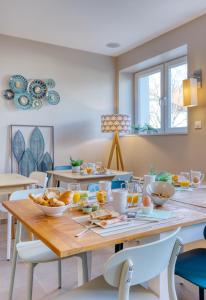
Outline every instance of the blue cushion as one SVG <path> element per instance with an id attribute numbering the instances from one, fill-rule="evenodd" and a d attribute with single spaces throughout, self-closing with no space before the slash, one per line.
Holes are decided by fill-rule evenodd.
<path id="1" fill-rule="evenodd" d="M 177 259 L 175 270 L 175 274 L 187 280 L 196 285 L 205 289 L 206 287 L 206 249 L 202 248 L 204 249 L 199 248 L 201 249 L 196 249 L 180 254 Z"/>
<path id="2" fill-rule="evenodd" d="M 125 188 L 125 181 L 123 180 L 116 180 L 112 181 L 112 189 L 120 189 L 121 187 Z"/>
<path id="3" fill-rule="evenodd" d="M 56 166 L 55 165 L 54 170 L 71 170 L 72 169 L 71 165 L 63 165 L 61 166 Z"/>

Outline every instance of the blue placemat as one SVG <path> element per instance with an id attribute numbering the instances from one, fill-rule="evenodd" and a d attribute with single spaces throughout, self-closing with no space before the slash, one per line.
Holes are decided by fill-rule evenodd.
<path id="1" fill-rule="evenodd" d="M 138 216 L 141 217 L 147 217 L 157 219 L 168 219 L 172 216 L 172 212 L 170 211 L 162 210 L 154 209 L 152 213 L 148 214 L 145 214 L 140 211 L 137 212 L 137 218 Z"/>

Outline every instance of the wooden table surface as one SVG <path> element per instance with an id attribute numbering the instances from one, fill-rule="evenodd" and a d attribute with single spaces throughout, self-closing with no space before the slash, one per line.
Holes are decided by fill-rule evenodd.
<path id="1" fill-rule="evenodd" d="M 0 173 L 0 188 L 8 187 L 12 187 L 22 185 L 28 185 L 36 183 L 36 180 L 14 173 Z"/>
<path id="2" fill-rule="evenodd" d="M 206 208 L 206 186 L 203 186 L 199 188 L 194 188 L 193 190 L 177 191 L 173 197 L 172 200 L 175 201 L 193 206 L 199 207 L 202 208 Z"/>
<path id="3" fill-rule="evenodd" d="M 55 218 L 46 216 L 41 212 L 39 208 L 35 206 L 31 200 L 21 200 L 19 201 L 5 201 L 3 204 L 8 211 L 13 215 L 33 233 L 60 257 L 64 257 L 79 253 L 109 246 L 116 244 L 123 243 L 130 240 L 134 240 L 155 235 L 182 227 L 206 222 L 206 214 L 188 208 L 184 208 L 169 204 L 164 207 L 164 209 L 172 210 L 180 216 L 176 219 L 168 220 L 163 224 L 154 223 L 146 229 L 137 228 L 120 234 L 103 237 L 93 232 L 90 232 L 78 239 L 74 236 L 85 228 L 71 219 L 79 213 L 72 211 L 66 212 L 63 216 Z"/>
<path id="4" fill-rule="evenodd" d="M 107 174 L 96 175 L 92 174 L 88 175 L 82 175 L 78 173 L 72 173 L 72 171 L 70 170 L 56 170 L 52 171 L 48 171 L 47 173 L 52 175 L 53 177 L 53 179 L 65 182 L 94 182 L 102 180 L 112 180 L 114 177 L 119 176 L 124 176 L 131 175 L 134 173 L 127 171 L 129 172 L 124 171 L 120 171 L 112 170 L 111 173 Z"/>

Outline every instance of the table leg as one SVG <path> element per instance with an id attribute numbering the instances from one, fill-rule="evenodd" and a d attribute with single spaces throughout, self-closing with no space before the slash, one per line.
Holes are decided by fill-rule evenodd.
<path id="1" fill-rule="evenodd" d="M 119 252 L 119 251 L 123 250 L 123 243 L 119 243 L 121 244 L 116 244 L 115 247 L 115 253 Z"/>
<path id="2" fill-rule="evenodd" d="M 51 179 L 51 183 L 52 187 L 59 187 L 60 186 L 60 182 L 56 176 L 54 175 L 52 175 Z"/>

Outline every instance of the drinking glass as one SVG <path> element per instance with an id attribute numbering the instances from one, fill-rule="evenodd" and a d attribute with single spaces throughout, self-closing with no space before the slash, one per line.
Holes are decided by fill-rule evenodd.
<path id="1" fill-rule="evenodd" d="M 68 189 L 72 191 L 80 191 L 81 189 L 80 184 L 78 183 L 69 183 L 68 185 Z"/>
<path id="2" fill-rule="evenodd" d="M 180 172 L 179 180 L 181 188 L 182 187 L 189 187 L 190 185 L 190 173 L 188 172 Z"/>
<path id="3" fill-rule="evenodd" d="M 140 192 L 140 188 L 138 182 L 134 182 L 136 181 L 132 182 L 128 182 L 124 185 L 126 185 L 126 189 L 128 192 L 127 197 L 127 201 L 128 207 L 136 207 L 138 205 L 140 197 L 139 192 Z"/>

